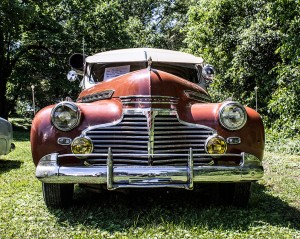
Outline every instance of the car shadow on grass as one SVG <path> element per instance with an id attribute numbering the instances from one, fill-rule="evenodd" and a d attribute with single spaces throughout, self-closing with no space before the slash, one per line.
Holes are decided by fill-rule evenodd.
<path id="1" fill-rule="evenodd" d="M 57 217 L 63 226 L 66 221 L 72 225 L 76 225 L 81 224 L 85 226 L 106 230 L 112 232 L 123 231 L 129 228 L 142 227 L 148 228 L 153 227 L 167 223 L 174 226 L 183 226 L 187 229 L 197 227 L 206 227 L 208 230 L 221 228 L 231 230 L 246 230 L 254 226 L 258 226 L 262 224 L 300 229 L 300 213 L 298 209 L 291 206 L 280 199 L 269 194 L 268 190 L 265 186 L 255 183 L 252 188 L 252 196 L 248 207 L 242 209 L 231 206 L 226 206 L 216 203 L 214 190 L 200 190 L 199 192 L 187 191 L 148 191 L 144 192 L 132 191 L 128 193 L 108 192 L 100 193 L 95 193 L 80 189 L 77 189 L 73 206 L 69 208 L 61 210 L 51 210 Z"/>
<path id="2" fill-rule="evenodd" d="M 22 142 L 29 141 L 30 139 L 30 134 L 29 130 L 23 130 L 17 129 L 19 130 L 14 130 L 13 135 L 13 141 L 17 141 Z"/>
<path id="3" fill-rule="evenodd" d="M 9 170 L 20 168 L 23 163 L 23 162 L 16 160 L 8 160 L 2 159 L 0 156 L 0 174 L 5 173 L 3 172 L 11 171 Z"/>

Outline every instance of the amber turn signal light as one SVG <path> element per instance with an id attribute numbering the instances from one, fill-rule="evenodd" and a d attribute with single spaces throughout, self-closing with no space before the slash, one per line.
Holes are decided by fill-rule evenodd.
<path id="1" fill-rule="evenodd" d="M 224 154 L 226 152 L 227 148 L 227 144 L 224 138 L 220 136 L 216 135 L 214 135 L 210 137 L 206 140 L 205 146 L 206 152 L 210 154 Z"/>
<path id="2" fill-rule="evenodd" d="M 71 145 L 71 149 L 74 155 L 75 154 L 89 154 L 93 152 L 93 145 L 92 140 L 86 137 L 78 137 L 74 139 Z"/>

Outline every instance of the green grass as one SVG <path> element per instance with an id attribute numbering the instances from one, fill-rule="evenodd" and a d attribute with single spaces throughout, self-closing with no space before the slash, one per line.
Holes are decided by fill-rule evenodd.
<path id="1" fill-rule="evenodd" d="M 214 194 L 208 190 L 192 193 L 187 191 L 166 193 L 141 193 L 133 192 L 126 194 L 114 192 L 99 194 L 90 192 L 77 187 L 73 207 L 62 210 L 48 210 L 44 204 L 42 196 L 41 184 L 35 177 L 35 168 L 31 160 L 29 137 L 27 132 L 15 132 L 15 138 L 16 150 L 7 156 L 0 156 L 0 238 L 300 238 L 300 156 L 285 155 L 266 153 L 264 164 L 266 173 L 263 179 L 253 185 L 253 191 L 249 207 L 244 209 L 215 205 L 213 202 Z"/>

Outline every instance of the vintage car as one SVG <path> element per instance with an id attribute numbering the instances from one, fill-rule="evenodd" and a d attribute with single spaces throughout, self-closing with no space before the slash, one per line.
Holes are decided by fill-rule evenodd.
<path id="1" fill-rule="evenodd" d="M 74 80 L 77 74 L 82 75 L 81 85 L 83 89 L 75 102 L 69 99 L 54 105 L 49 106 L 39 111 L 33 121 L 31 131 L 31 143 L 33 159 L 36 169 L 36 176 L 42 183 L 44 199 L 47 207 L 59 207 L 71 204 L 75 184 L 106 190 L 144 190 L 162 188 L 172 188 L 192 190 L 202 184 L 211 183 L 218 185 L 220 193 L 228 202 L 240 206 L 246 205 L 249 199 L 252 182 L 259 180 L 263 175 L 262 163 L 265 137 L 263 124 L 260 115 L 254 110 L 233 101 L 227 101 L 220 103 L 212 103 L 207 88 L 213 77 L 214 71 L 212 66 L 204 64 L 203 59 L 183 52 L 148 48 L 138 48 L 103 52 L 87 57 L 82 54 L 75 54 L 69 58 L 73 70 L 68 75 L 69 80 Z"/>
<path id="2" fill-rule="evenodd" d="M 0 118 L 0 155 L 5 155 L 12 151 L 15 147 L 16 146 L 12 143 L 13 137 L 13 132 L 11 123 L 10 123 L 6 120 L 2 118 Z"/>

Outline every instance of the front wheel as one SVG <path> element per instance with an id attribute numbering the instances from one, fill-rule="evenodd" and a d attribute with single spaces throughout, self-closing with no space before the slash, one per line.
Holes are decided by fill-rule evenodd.
<path id="1" fill-rule="evenodd" d="M 58 184 L 44 183 L 42 184 L 43 194 L 44 200 L 47 207 L 54 208 L 60 208 L 68 206 L 72 203 L 73 194 L 74 190 L 74 185 L 72 184 Z"/>
<path id="2" fill-rule="evenodd" d="M 223 203 L 233 205 L 239 207 L 246 207 L 248 204 L 250 198 L 251 192 L 251 182 L 246 182 L 244 183 L 227 183 L 219 184 L 219 192 L 221 203 Z"/>

